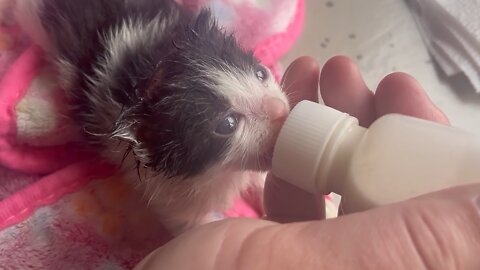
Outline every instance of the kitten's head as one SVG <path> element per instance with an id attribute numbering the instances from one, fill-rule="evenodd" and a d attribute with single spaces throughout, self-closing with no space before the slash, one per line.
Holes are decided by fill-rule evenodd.
<path id="1" fill-rule="evenodd" d="M 289 110 L 288 101 L 269 70 L 258 62 L 252 54 L 243 50 L 237 43 L 232 35 L 228 35 L 218 28 L 208 11 L 203 11 L 193 22 L 170 36 L 171 41 L 168 56 L 156 64 L 151 74 L 138 82 L 134 90 L 139 93 L 141 102 L 132 108 L 130 120 L 129 131 L 120 130 L 116 134 L 127 134 L 124 138 L 130 139 L 133 151 L 141 164 L 170 177 L 189 177 L 198 175 L 214 167 L 229 167 L 240 169 L 265 171 L 269 169 L 271 156 L 276 135 Z"/>

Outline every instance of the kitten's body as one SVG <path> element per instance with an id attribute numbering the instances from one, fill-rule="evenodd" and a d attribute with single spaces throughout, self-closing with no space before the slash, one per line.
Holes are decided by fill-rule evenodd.
<path id="1" fill-rule="evenodd" d="M 53 64 L 57 66 L 59 79 L 71 103 L 71 118 L 82 127 L 89 143 L 97 145 L 104 155 L 115 163 L 122 164 L 127 177 L 140 191 L 172 230 L 179 232 L 205 221 L 205 215 L 211 211 L 221 211 L 230 206 L 233 198 L 252 185 L 261 190 L 276 132 L 288 109 L 287 99 L 267 71 L 251 55 L 240 48 L 233 37 L 223 32 L 212 19 L 208 11 L 203 11 L 197 16 L 179 8 L 172 1 L 163 0 L 17 0 L 17 15 L 26 31 L 47 51 Z"/>

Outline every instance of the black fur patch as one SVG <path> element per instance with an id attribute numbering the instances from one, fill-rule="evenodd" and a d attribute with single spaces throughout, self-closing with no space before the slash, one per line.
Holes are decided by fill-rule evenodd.
<path id="1" fill-rule="evenodd" d="M 181 10 L 169 0 L 44 0 L 46 4 L 42 17 L 44 25 L 54 42 L 59 53 L 58 57 L 75 67 L 76 78 L 71 89 L 67 89 L 72 100 L 72 113 L 74 118 L 84 125 L 89 134 L 97 135 L 88 137 L 92 143 L 100 143 L 107 147 L 115 144 L 111 136 L 120 126 L 129 126 L 138 142 L 132 144 L 132 148 L 144 156 L 143 164 L 170 177 L 190 177 L 198 174 L 222 159 L 228 147 L 228 140 L 213 135 L 215 123 L 231 109 L 229 102 L 210 88 L 215 83 L 209 74 L 209 69 L 222 69 L 223 64 L 245 71 L 254 70 L 258 63 L 251 53 L 242 51 L 232 35 L 227 35 L 216 25 L 209 11 L 203 11 L 197 16 Z M 139 37 L 139 44 L 117 56 L 117 66 L 102 66 L 108 56 L 109 34 L 126 21 L 131 21 L 145 26 L 160 17 L 157 23 L 164 25 L 162 33 L 148 33 Z"/>

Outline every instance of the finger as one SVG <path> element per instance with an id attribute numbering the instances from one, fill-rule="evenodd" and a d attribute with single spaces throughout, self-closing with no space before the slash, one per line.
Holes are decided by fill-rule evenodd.
<path id="1" fill-rule="evenodd" d="M 436 107 L 416 80 L 408 74 L 400 73 L 394 73 L 385 77 L 378 86 L 375 95 L 375 105 L 377 117 L 391 113 L 398 113 L 444 124 L 449 124 L 449 121 L 445 114 Z"/>
<path id="2" fill-rule="evenodd" d="M 321 95 L 326 105 L 337 109 L 347 113 L 357 118 L 362 126 L 368 126 L 374 119 L 374 103 L 373 94 L 366 85 L 356 64 L 350 59 L 344 56 L 336 56 L 327 61 L 322 69 L 320 77 L 320 89 Z"/>
<path id="3" fill-rule="evenodd" d="M 323 219 L 325 216 L 325 202 L 322 197 L 318 198 L 311 194 L 280 179 L 269 173 L 265 182 L 264 197 L 264 208 L 268 219 L 281 223 L 301 221 Z"/>
<path id="4" fill-rule="evenodd" d="M 154 269 L 289 269 L 480 269 L 480 230 L 479 203 L 480 185 L 476 184 L 439 192 L 401 203 L 329 220 L 279 225 L 265 221 L 252 219 L 232 220 L 211 224 L 189 232 L 173 240 L 146 259 L 149 268 L 136 268 L 141 270 Z"/>
<path id="5" fill-rule="evenodd" d="M 234 261 L 241 261 L 246 264 L 243 269 L 416 269 L 480 269 L 480 229 L 479 203 L 480 199 L 480 185 L 476 184 L 447 190 L 427 195 L 408 201 L 365 212 L 330 220 L 274 226 L 263 228 L 242 242 L 244 252 Z"/>
<path id="6" fill-rule="evenodd" d="M 238 264 L 234 260 L 242 250 L 243 242 L 257 231 L 269 226 L 276 224 L 265 220 L 251 219 L 230 219 L 224 221 L 214 222 L 189 231 L 177 237 L 158 249 L 154 251 L 142 260 L 133 270 L 141 270 L 174 269 L 182 270 L 193 269 L 201 270 L 242 269 L 239 265 L 232 267 L 224 267 L 224 265 Z"/>
<path id="7" fill-rule="evenodd" d="M 303 100 L 308 100 L 318 102 L 318 84 L 320 68 L 317 62 L 311 57 L 304 56 L 297 59 L 288 66 L 281 83 L 283 89 L 289 98 L 292 107 L 299 102 Z"/>

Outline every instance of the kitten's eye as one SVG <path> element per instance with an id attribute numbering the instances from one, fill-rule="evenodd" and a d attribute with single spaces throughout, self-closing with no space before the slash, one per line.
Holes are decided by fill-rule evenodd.
<path id="1" fill-rule="evenodd" d="M 257 69 L 256 73 L 255 73 L 258 80 L 262 81 L 262 82 L 266 80 L 268 76 L 267 72 L 263 67 L 259 67 L 261 68 Z"/>
<path id="2" fill-rule="evenodd" d="M 237 129 L 238 125 L 238 117 L 237 115 L 232 113 L 228 115 L 223 119 L 219 122 L 215 130 L 215 134 L 222 136 L 225 136 L 230 135 Z"/>

